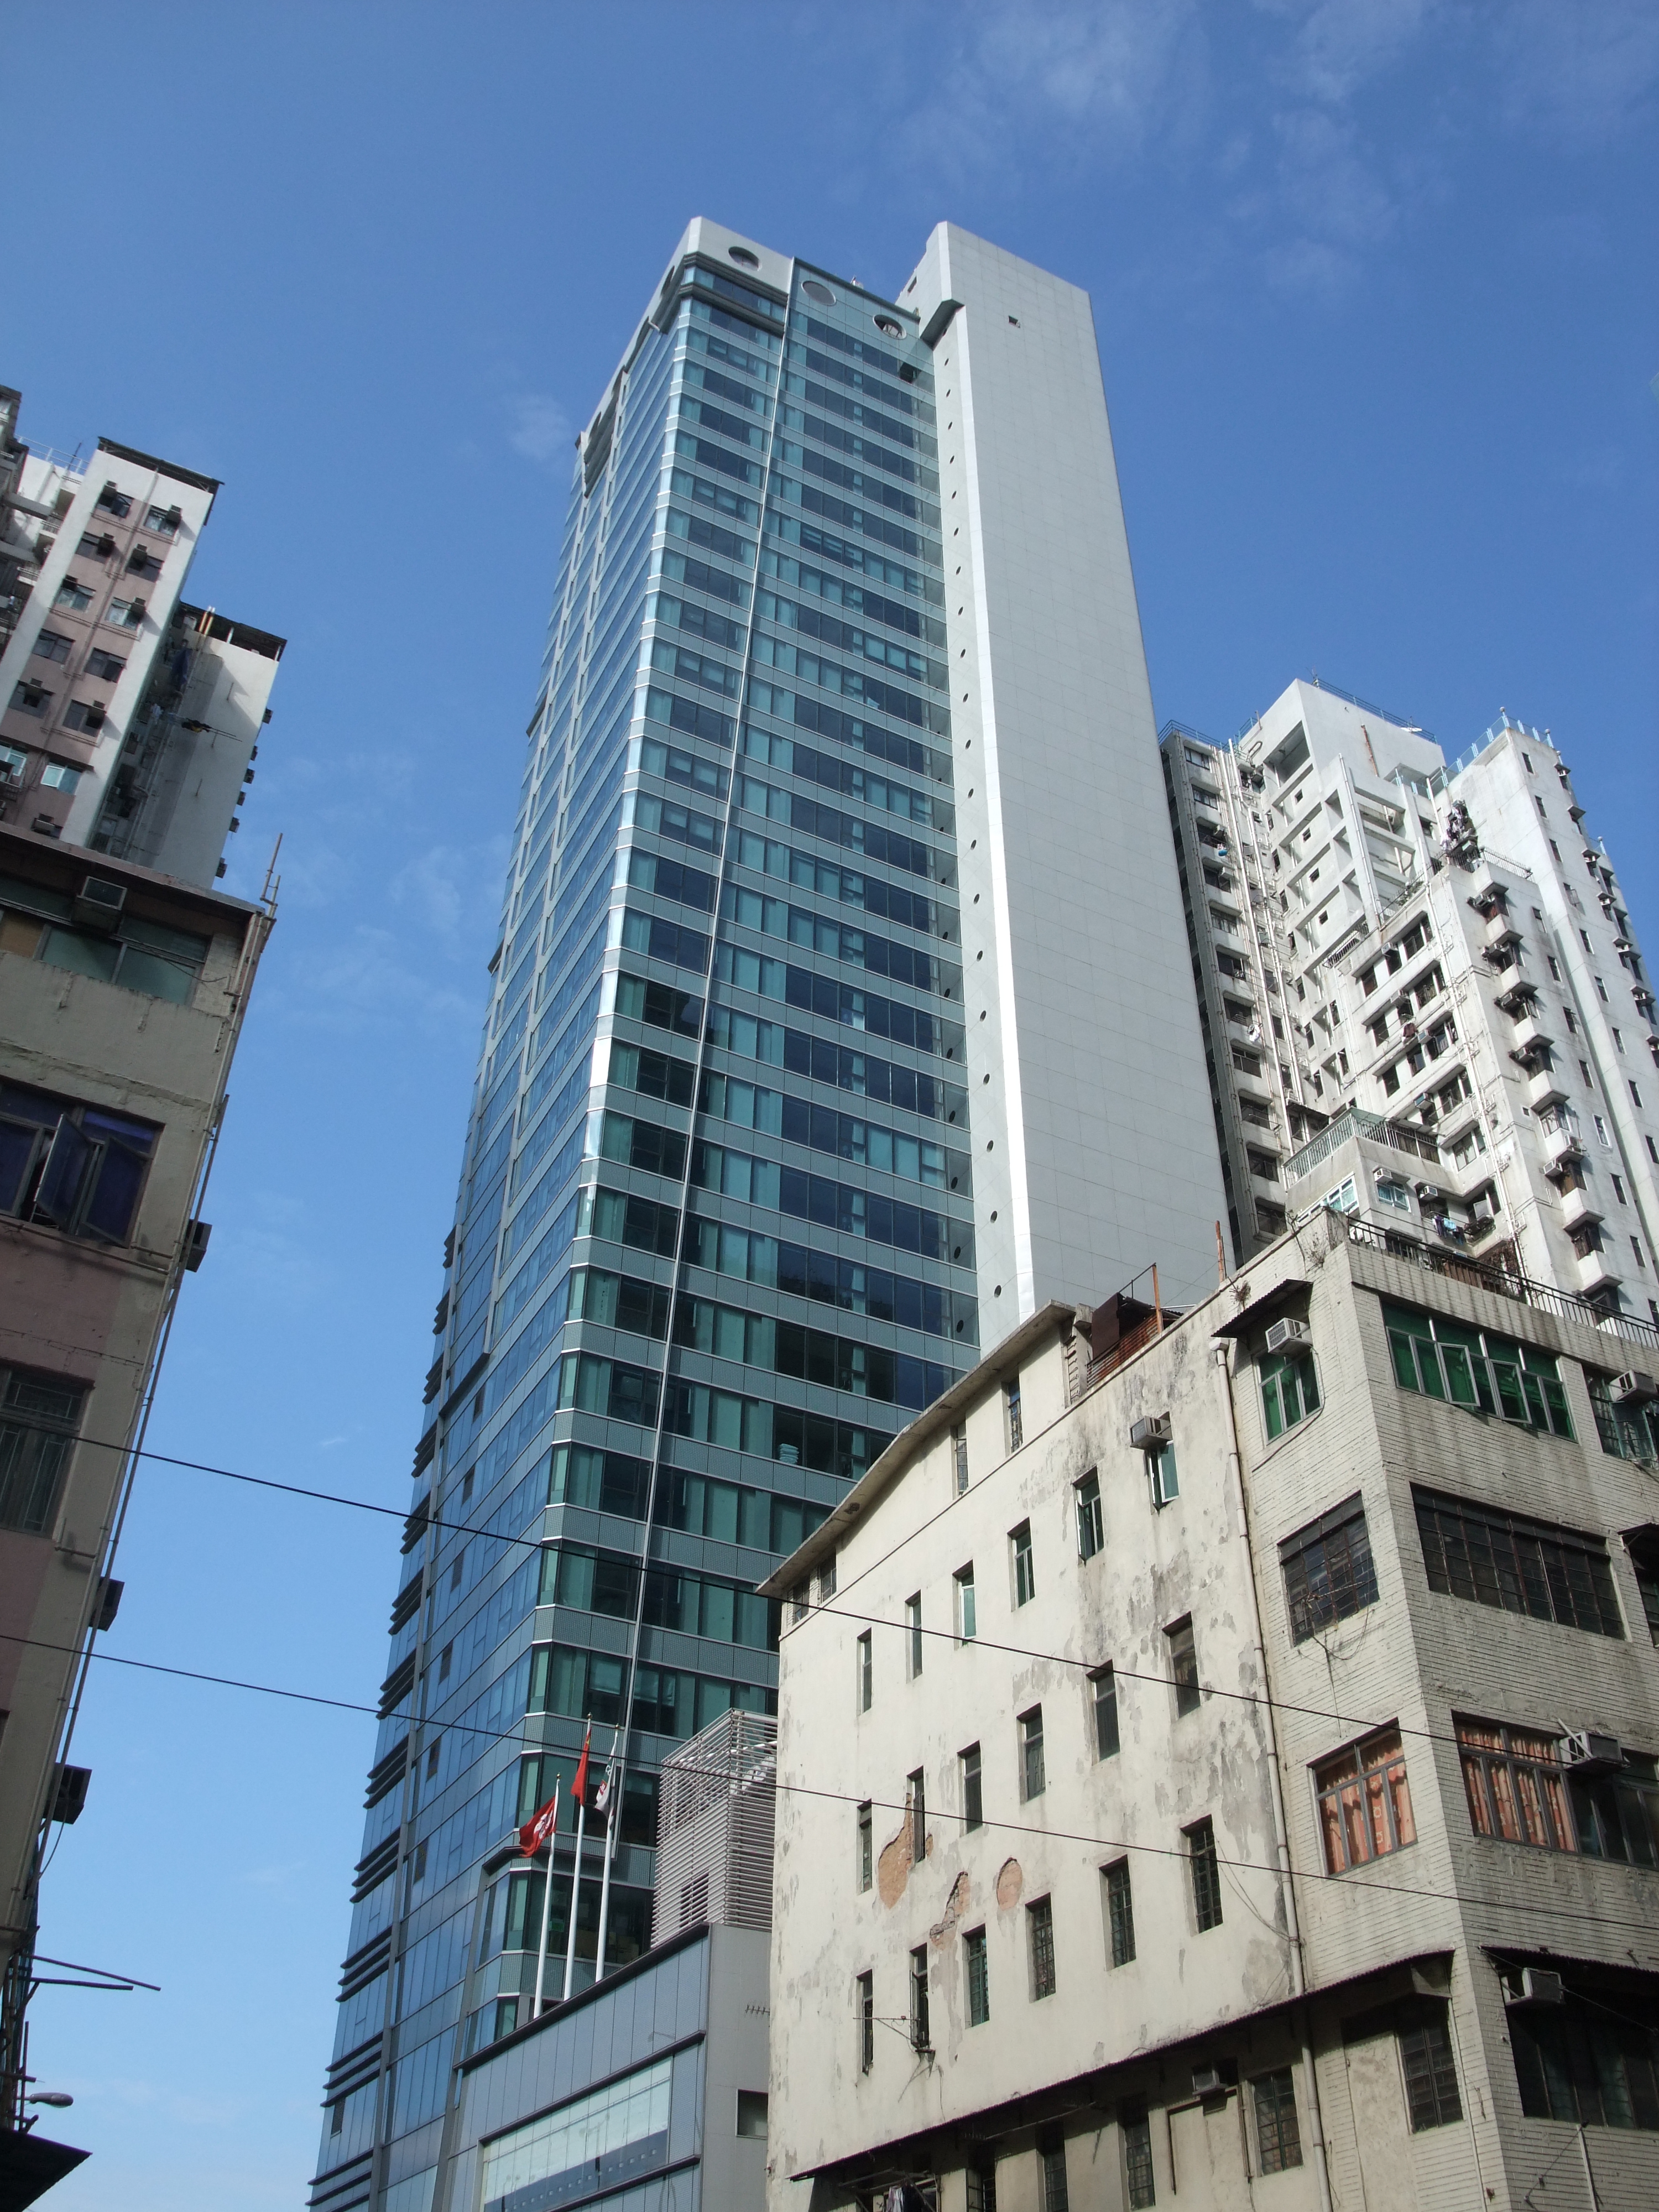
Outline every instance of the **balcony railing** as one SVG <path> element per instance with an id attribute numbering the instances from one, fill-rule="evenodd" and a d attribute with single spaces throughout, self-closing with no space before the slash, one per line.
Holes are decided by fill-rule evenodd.
<path id="1" fill-rule="evenodd" d="M 1659 1328 L 1632 1316 L 1469 1257 L 1422 1243 L 1401 1232 L 1383 1230 L 1331 1208 L 1327 1210 L 1350 1242 L 1376 1249 L 1420 1268 L 1528 1305 L 1577 1326 L 1614 1334 L 1651 1352 L 1659 1349 Z"/>
<path id="2" fill-rule="evenodd" d="M 1406 1129 L 1363 1109 L 1351 1107 L 1336 1115 L 1326 1128 L 1291 1155 L 1285 1168 L 1285 1181 L 1291 1182 L 1310 1172 L 1351 1138 L 1363 1137 L 1372 1142 L 1414 1155 L 1434 1165 L 1439 1163 L 1439 1150 L 1433 1139 Z"/>

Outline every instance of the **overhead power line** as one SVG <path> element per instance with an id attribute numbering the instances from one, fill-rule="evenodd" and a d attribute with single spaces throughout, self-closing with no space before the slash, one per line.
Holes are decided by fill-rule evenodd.
<path id="1" fill-rule="evenodd" d="M 1287 1872 L 1297 1881 L 1481 1907 L 1530 1917 L 1539 1916 L 1653 1936 L 1652 1919 L 1630 1919 L 1528 1899 L 1484 1896 L 1469 1890 L 1454 1891 L 1365 1876 L 1224 1856 L 1218 1853 L 1217 1864 L 1239 1873 L 1255 1872 L 1282 1879 Z M 1077 1844 L 1117 1856 L 1135 1855 L 1185 1861 L 1189 1854 L 1179 1846 L 1114 1838 L 986 1814 L 978 1826 L 1000 1832 Z M 90 1656 L 106 1663 L 345 1711 L 375 1715 L 379 1708 L 288 1688 L 94 1651 Z M 861 1808 L 865 1805 L 908 1818 L 910 1802 L 868 1798 L 779 1778 L 775 1784 L 779 1793 Z M 451 1723 L 462 1732 L 517 1744 L 524 1752 L 545 1754 L 550 1747 L 515 1731 Z M 966 1814 L 930 1806 L 926 1817 L 969 1831 Z M 672 1771 L 701 1773 L 718 1782 L 732 1779 L 726 1766 L 694 1767 L 676 1761 Z M 57 1651 L 72 1651 L 74 1648 L 0 1632 L 0 1640 Z M 664 1766 L 637 1763 L 629 1771 L 659 1777 Z M 450 1731 L 441 1725 L 432 1732 L 437 1736 Z"/>

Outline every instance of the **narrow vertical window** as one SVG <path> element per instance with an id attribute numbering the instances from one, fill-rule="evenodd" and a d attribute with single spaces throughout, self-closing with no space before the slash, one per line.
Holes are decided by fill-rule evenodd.
<path id="1" fill-rule="evenodd" d="M 1132 2212 L 1140 2212 L 1156 2203 L 1150 2120 L 1145 2111 L 1125 2111 L 1122 2120 L 1127 2201 Z"/>
<path id="2" fill-rule="evenodd" d="M 952 1462 L 955 1492 L 957 1496 L 965 1495 L 969 1486 L 969 1466 L 965 1427 L 958 1426 L 952 1431 Z"/>
<path id="3" fill-rule="evenodd" d="M 1199 1711 L 1202 1700 L 1193 1626 L 1189 1616 L 1170 1625 L 1165 1632 L 1172 1680 L 1175 1686 L 1176 1717 L 1185 1717 Z"/>
<path id="4" fill-rule="evenodd" d="M 1445 2006 L 1437 2006 L 1413 2027 L 1401 2029 L 1398 2039 L 1410 2125 L 1414 2133 L 1461 2122 L 1462 2115 L 1453 2052 L 1448 2031 Z"/>
<path id="5" fill-rule="evenodd" d="M 1042 1898 L 1027 1907 L 1027 1919 L 1032 2000 L 1041 2000 L 1054 1994 L 1056 1984 L 1055 1962 L 1051 1899 Z"/>
<path id="6" fill-rule="evenodd" d="M 926 1856 L 926 1807 L 923 1769 L 913 1771 L 907 1778 L 907 1802 L 908 1808 L 913 1856 L 918 1864 Z"/>
<path id="7" fill-rule="evenodd" d="M 1182 1832 L 1188 1849 L 1195 1918 L 1200 1933 L 1221 1925 L 1223 1917 L 1219 1865 L 1212 1820 L 1206 1818 Z"/>
<path id="8" fill-rule="evenodd" d="M 1042 1795 L 1046 1787 L 1042 1715 L 1040 1705 L 1019 1716 L 1022 1799 L 1028 1802 Z"/>
<path id="9" fill-rule="evenodd" d="M 1136 1954 L 1130 1868 L 1127 1857 L 1116 1861 L 1103 1869 L 1111 1963 L 1115 1968 L 1131 1963 Z"/>
<path id="10" fill-rule="evenodd" d="M 859 1974 L 856 1980 L 860 2063 L 861 2073 L 867 2075 L 872 2069 L 874 2052 L 874 2024 L 873 1975 L 870 1971 Z"/>
<path id="11" fill-rule="evenodd" d="M 915 1679 L 923 1672 L 923 1638 L 921 1595 L 917 1592 L 907 1599 L 905 1606 L 906 1617 L 908 1666 L 910 1678 Z"/>
<path id="12" fill-rule="evenodd" d="M 1091 1470 L 1074 1487 L 1078 1544 L 1079 1558 L 1086 1562 L 1103 1549 L 1103 1523 L 1101 1495 L 1097 1473 Z"/>
<path id="13" fill-rule="evenodd" d="M 975 2163 L 968 2167 L 966 2174 L 966 2212 L 997 2212 L 994 2154 L 988 2150 L 978 2154 Z"/>
<path id="14" fill-rule="evenodd" d="M 981 1753 L 980 1745 L 975 1742 L 960 1753 L 964 1822 L 964 1830 L 972 1831 L 983 1826 Z"/>
<path id="15" fill-rule="evenodd" d="M 873 1878 L 873 1804 L 866 1801 L 857 1808 L 856 1851 L 857 1886 L 861 1892 L 872 1889 Z"/>
<path id="16" fill-rule="evenodd" d="M 969 2026 L 985 2024 L 989 2019 L 988 1977 L 985 1930 L 981 1928 L 965 1936 L 963 1940 L 968 1993 L 968 2019 Z"/>
<path id="17" fill-rule="evenodd" d="M 1064 2142 L 1057 2140 L 1041 2143 L 1038 2151 L 1042 2179 L 1042 2212 L 1070 2212 Z"/>
<path id="18" fill-rule="evenodd" d="M 976 1634 L 976 1597 L 974 1566 L 970 1563 L 957 1571 L 954 1577 L 956 1622 L 957 1634 L 961 1640 L 973 1640 Z"/>
<path id="19" fill-rule="evenodd" d="M 928 1966 L 927 1948 L 924 1944 L 913 1948 L 909 1955 L 909 1990 L 910 2039 L 913 2045 L 918 2051 L 931 2049 L 928 1999 Z"/>
<path id="20" fill-rule="evenodd" d="M 1116 1754 L 1120 1749 L 1118 1705 L 1115 1668 L 1109 1664 L 1095 1671 L 1091 1676 L 1095 1739 L 1097 1759 L 1103 1759 Z"/>
<path id="21" fill-rule="evenodd" d="M 1010 1452 L 1018 1451 L 1023 1446 L 1023 1413 L 1020 1383 L 1017 1378 L 1005 1386 L 1005 1396 L 1008 1446 Z"/>
<path id="22" fill-rule="evenodd" d="M 858 1707 L 860 1711 L 871 1711 L 872 1698 L 872 1632 L 867 1630 L 856 1638 Z"/>
<path id="23" fill-rule="evenodd" d="M 1010 1533 L 1014 1606 L 1017 1609 L 1030 1601 L 1035 1596 L 1035 1583 L 1031 1533 L 1029 1522 L 1024 1522 Z"/>
<path id="24" fill-rule="evenodd" d="M 1170 1503 L 1179 1495 L 1178 1471 L 1173 1442 L 1168 1442 L 1158 1446 L 1147 1455 L 1153 1504 L 1160 1509 Z"/>
<path id="25" fill-rule="evenodd" d="M 1299 2166 L 1303 2162 L 1292 2075 L 1288 2067 L 1255 2080 L 1253 2083 L 1259 2167 L 1265 2175 Z"/>

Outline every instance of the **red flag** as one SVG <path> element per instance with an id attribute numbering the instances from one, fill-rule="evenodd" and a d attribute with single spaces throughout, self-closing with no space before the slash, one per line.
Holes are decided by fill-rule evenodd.
<path id="1" fill-rule="evenodd" d="M 556 1784 L 554 1794 L 519 1831 L 520 1847 L 526 1856 L 533 1857 L 547 1844 L 556 1826 L 559 1795 Z"/>
<path id="2" fill-rule="evenodd" d="M 589 1804 L 589 1743 L 591 1737 L 591 1722 L 585 1735 L 584 1742 L 572 1786 L 572 1793 L 574 1799 L 586 1808 Z"/>

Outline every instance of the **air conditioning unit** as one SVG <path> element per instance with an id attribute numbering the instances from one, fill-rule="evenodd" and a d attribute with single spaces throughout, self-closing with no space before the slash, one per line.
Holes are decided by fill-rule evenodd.
<path id="1" fill-rule="evenodd" d="M 1172 1441 L 1171 1417 L 1166 1413 L 1155 1417 L 1141 1417 L 1132 1425 L 1129 1441 L 1133 1448 L 1145 1452 L 1158 1451 Z"/>
<path id="2" fill-rule="evenodd" d="M 1204 2064 L 1192 2069 L 1192 2088 L 1194 2095 L 1201 2099 L 1224 2094 L 1229 2086 L 1218 2068 L 1212 2064 Z"/>
<path id="3" fill-rule="evenodd" d="M 121 920 L 126 895 L 125 884 L 89 875 L 84 879 L 72 902 L 71 917 L 77 925 L 112 933 Z"/>
<path id="4" fill-rule="evenodd" d="M 1565 1993 L 1562 1977 L 1557 1972 L 1534 1967 L 1524 1967 L 1521 1972 L 1518 1988 L 1512 1984 L 1505 1988 L 1505 2002 L 1511 2006 L 1537 2004 L 1559 2005 L 1564 2003 Z"/>
<path id="5" fill-rule="evenodd" d="M 1592 1730 L 1571 1731 L 1559 1740 L 1558 1747 L 1562 1764 L 1571 1771 L 1584 1778 L 1621 1771 L 1626 1761 L 1619 1739 Z"/>
<path id="6" fill-rule="evenodd" d="M 1413 1187 L 1419 1201 L 1437 1201 L 1443 1196 L 1439 1187 L 1429 1182 L 1419 1181 Z"/>
<path id="7" fill-rule="evenodd" d="M 1659 1385 L 1653 1376 L 1643 1370 L 1626 1370 L 1614 1376 L 1610 1387 L 1610 1394 L 1614 1405 L 1632 1407 L 1651 1402 L 1659 1397 Z"/>
<path id="8" fill-rule="evenodd" d="M 1310 1330 L 1307 1322 L 1298 1319 L 1285 1317 L 1271 1323 L 1266 1332 L 1266 1348 L 1271 1353 L 1306 1346 L 1311 1342 Z"/>

